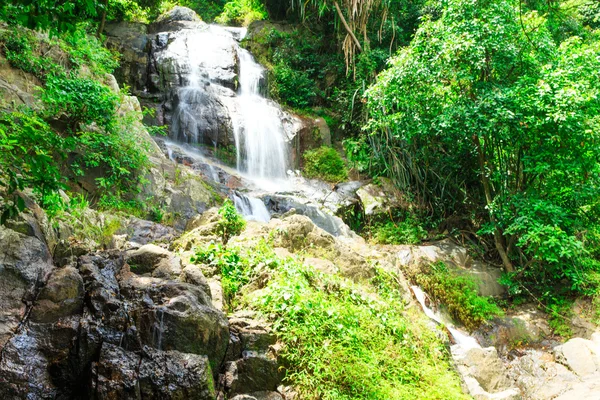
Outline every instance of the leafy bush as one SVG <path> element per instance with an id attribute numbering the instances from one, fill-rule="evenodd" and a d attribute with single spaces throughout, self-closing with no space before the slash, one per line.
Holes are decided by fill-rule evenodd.
<path id="1" fill-rule="evenodd" d="M 304 109 L 310 106 L 313 102 L 315 95 L 316 86 L 314 81 L 310 78 L 308 72 L 296 70 L 283 62 L 274 66 L 273 70 L 273 74 L 276 84 L 272 90 L 272 94 L 279 99 L 283 99 L 286 104 L 294 108 L 300 109 Z"/>
<path id="2" fill-rule="evenodd" d="M 383 223 L 378 223 L 373 227 L 371 229 L 371 235 L 376 243 L 397 245 L 404 244 L 417 244 L 427 237 L 427 232 L 418 221 L 414 217 L 409 215 L 405 220 L 397 223 L 390 221 Z"/>
<path id="3" fill-rule="evenodd" d="M 255 21 L 266 19 L 268 16 L 267 12 L 263 4 L 260 0 L 230 0 L 225 5 L 222 14 L 216 18 L 216 22 L 226 25 L 231 24 L 242 26 L 246 26 Z"/>
<path id="4" fill-rule="evenodd" d="M 286 368 L 285 381 L 298 389 L 300 398 L 315 399 L 407 399 L 466 398 L 461 391 L 459 381 L 449 364 L 447 350 L 422 319 L 406 310 L 396 279 L 388 273 L 379 270 L 373 286 L 361 286 L 335 275 L 323 274 L 292 259 L 278 261 L 261 276 L 261 281 L 268 279 L 266 285 L 262 290 L 244 295 L 242 301 L 271 319 L 273 326 L 284 346 L 281 352 Z"/>
<path id="5" fill-rule="evenodd" d="M 451 272 L 445 263 L 438 262 L 430 265 L 407 271 L 408 277 L 428 294 L 446 307 L 453 318 L 464 325 L 468 329 L 474 329 L 485 322 L 503 314 L 502 310 L 497 306 L 491 298 L 478 295 L 476 285 L 472 278 Z"/>
<path id="6" fill-rule="evenodd" d="M 68 150 L 72 146 L 72 142 L 63 138 L 52 130 L 50 126 L 34 112 L 27 110 L 10 113 L 0 112 L 0 187 L 6 188 L 9 201 L 0 207 L 1 214 L 0 223 L 4 223 L 8 218 L 13 217 L 24 208 L 24 202 L 18 195 L 18 191 L 28 188 L 32 188 L 44 207 L 43 201 L 51 194 L 65 187 L 65 181 L 60 167 Z"/>
<path id="7" fill-rule="evenodd" d="M 323 146 L 317 149 L 306 151 L 303 155 L 304 164 L 303 169 L 304 176 L 308 178 L 317 178 L 332 182 L 340 182 L 345 180 L 349 177 L 343 160 L 335 149 L 325 146 Z"/>
<path id="8" fill-rule="evenodd" d="M 80 26 L 76 30 L 62 34 L 60 40 L 54 38 L 50 39 L 41 34 L 18 27 L 12 27 L 0 34 L 0 48 L 12 66 L 34 75 L 44 81 L 48 75 L 63 76 L 70 72 L 75 72 L 83 66 L 95 76 L 102 76 L 106 73 L 111 73 L 118 65 L 118 59 L 116 54 L 102 46 L 98 39 L 87 34 L 84 27 Z M 47 51 L 48 47 L 60 51 Z"/>
<path id="9" fill-rule="evenodd" d="M 56 118 L 65 117 L 73 134 L 79 129 L 81 124 L 88 125 L 94 122 L 106 130 L 114 120 L 118 98 L 108 87 L 94 80 L 86 78 L 50 76 L 41 97 L 47 108 L 48 115 Z"/>
<path id="10" fill-rule="evenodd" d="M 217 229 L 217 233 L 221 236 L 223 243 L 226 244 L 231 237 L 240 234 L 246 226 L 246 220 L 238 212 L 232 200 L 226 199 L 219 211 L 221 218 L 218 222 Z"/>
<path id="11" fill-rule="evenodd" d="M 165 7 L 164 12 L 171 8 L 178 3 L 180 5 L 188 7 L 194 10 L 205 21 L 210 22 L 214 21 L 217 17 L 223 13 L 224 7 L 228 0 L 182 0 L 176 1 L 176 0 L 171 3 L 169 7 Z"/>
<path id="12" fill-rule="evenodd" d="M 581 31 L 582 35 L 564 38 L 569 29 L 556 29 L 557 17 L 522 7 L 509 0 L 487 1 L 451 0 L 443 3 L 439 17 L 424 20 L 409 47 L 402 49 L 368 91 L 366 95 L 370 118 L 366 128 L 374 160 L 379 170 L 391 175 L 401 190 L 412 193 L 439 216 L 445 217 L 453 213 L 470 214 L 480 221 L 479 237 L 495 249 L 494 258 L 537 297 L 545 293 L 590 294 L 589 276 L 596 272 L 597 264 L 589 254 L 594 252 L 589 239 L 590 229 L 600 218 L 598 199 L 600 195 L 600 102 L 597 97 L 600 90 L 600 42 L 597 36 Z M 547 2 L 535 2 L 531 7 L 547 7 Z"/>
<path id="13" fill-rule="evenodd" d="M 265 269 L 268 270 L 276 268 L 279 263 L 272 248 L 266 242 L 261 241 L 257 246 L 249 251 L 237 248 L 225 248 L 221 245 L 212 243 L 204 247 L 195 248 L 195 254 L 191 258 L 191 262 L 198 264 L 203 264 L 216 267 L 221 275 L 221 283 L 223 290 L 224 297 L 229 309 L 234 309 L 241 288 L 256 279 Z"/>

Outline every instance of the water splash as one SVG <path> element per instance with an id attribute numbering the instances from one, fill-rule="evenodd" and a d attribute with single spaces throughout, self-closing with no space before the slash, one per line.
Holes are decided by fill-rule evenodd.
<path id="1" fill-rule="evenodd" d="M 249 197 L 242 194 L 236 191 L 234 191 L 232 195 L 235 205 L 238 211 L 248 220 L 263 222 L 269 222 L 271 217 L 270 218 L 270 214 L 262 200 L 253 197 Z"/>

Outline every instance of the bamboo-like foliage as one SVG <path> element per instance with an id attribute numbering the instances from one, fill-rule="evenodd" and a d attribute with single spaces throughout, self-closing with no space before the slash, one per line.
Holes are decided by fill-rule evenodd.
<path id="1" fill-rule="evenodd" d="M 381 12 L 383 23 L 387 17 L 387 12 L 390 0 L 291 0 L 292 8 L 299 10 L 302 17 L 306 17 L 307 9 L 316 9 L 320 17 L 331 11 L 335 11 L 339 21 L 346 31 L 346 35 L 342 43 L 342 49 L 345 56 L 347 69 L 349 70 L 353 67 L 356 54 L 363 50 L 363 46 L 368 45 L 368 32 L 370 17 L 376 12 Z M 362 35 L 362 44 L 359 38 Z"/>

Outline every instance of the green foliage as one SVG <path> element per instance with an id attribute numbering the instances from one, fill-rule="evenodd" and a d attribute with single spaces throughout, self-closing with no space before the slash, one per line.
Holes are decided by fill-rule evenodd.
<path id="1" fill-rule="evenodd" d="M 246 226 L 246 220 L 238 212 L 232 200 L 226 199 L 219 211 L 220 219 L 218 222 L 216 233 L 221 236 L 222 241 L 226 244 L 231 237 L 240 234 Z"/>
<path id="2" fill-rule="evenodd" d="M 60 168 L 66 153 L 73 145 L 71 141 L 63 138 L 52 130 L 50 126 L 36 114 L 29 110 L 10 113 L 0 112 L 0 177 L 0 187 L 5 188 L 8 201 L 0 207 L 0 222 L 4 223 L 8 218 L 16 216 L 18 212 L 23 210 L 25 205 L 17 193 L 27 188 L 32 188 L 44 207 L 44 200 L 50 200 L 49 194 L 65 187 L 65 181 Z"/>
<path id="3" fill-rule="evenodd" d="M 296 70 L 284 63 L 274 65 L 273 72 L 273 77 L 277 83 L 272 92 L 277 98 L 284 99 L 286 104 L 294 108 L 301 109 L 305 109 L 312 103 L 315 96 L 315 82 L 309 76 L 308 72 Z"/>
<path id="4" fill-rule="evenodd" d="M 172 4 L 173 6 L 177 3 L 181 4 L 180 5 L 188 7 L 194 10 L 204 21 L 211 22 L 215 20 L 218 16 L 222 14 L 227 0 L 179 0 L 179 1 Z M 167 9 L 163 10 L 167 12 Z M 169 9 L 173 7 L 168 7 Z"/>
<path id="5" fill-rule="evenodd" d="M 119 54 L 104 47 L 98 38 L 88 35 L 84 28 L 79 26 L 77 30 L 61 35 L 60 48 L 67 53 L 73 69 L 80 69 L 83 67 L 90 71 L 95 75 L 100 76 L 107 73 L 112 73 L 119 65 Z"/>
<path id="6" fill-rule="evenodd" d="M 573 334 L 570 322 L 572 315 L 572 302 L 565 299 L 561 299 L 551 304 L 547 307 L 548 316 L 548 324 L 554 333 L 566 339 L 570 338 Z"/>
<path id="7" fill-rule="evenodd" d="M 507 271 L 516 270 L 514 277 L 538 295 L 565 287 L 572 292 L 589 294 L 588 277 L 597 271 L 597 258 L 590 257 L 589 227 L 597 222 L 600 215 L 597 200 L 600 195 L 600 61 L 597 56 L 600 44 L 594 34 L 569 37 L 569 29 L 558 30 L 549 9 L 547 18 L 534 10 L 522 8 L 515 1 L 451 0 L 441 5 L 441 16 L 424 20 L 410 46 L 401 50 L 367 93 L 370 120 L 365 129 L 369 135 L 376 172 L 390 175 L 402 190 L 414 193 L 421 203 L 431 205 L 432 211 L 442 216 L 471 212 L 481 222 L 479 235 L 493 244 Z"/>
<path id="8" fill-rule="evenodd" d="M 50 76 L 46 82 L 46 86 L 41 96 L 46 106 L 47 114 L 58 118 L 65 117 L 72 134 L 79 130 L 81 125 L 88 125 L 94 122 L 104 129 L 109 129 L 111 124 L 114 120 L 118 98 L 108 87 L 92 79 L 75 77 L 69 78 Z"/>
<path id="9" fill-rule="evenodd" d="M 477 293 L 476 284 L 471 278 L 451 272 L 443 262 L 438 262 L 427 266 L 422 266 L 420 269 L 408 271 L 409 278 L 426 292 L 440 303 L 445 305 L 451 315 L 455 320 L 460 322 L 468 329 L 475 329 L 483 323 L 495 317 L 503 314 L 502 310 L 495 304 L 491 298 L 480 296 Z"/>
<path id="10" fill-rule="evenodd" d="M 204 247 L 196 248 L 194 256 L 191 257 L 191 262 L 198 264 L 203 264 L 216 267 L 221 275 L 221 283 L 223 290 L 224 298 L 230 309 L 234 309 L 237 301 L 236 297 L 239 293 L 243 286 L 248 284 L 257 278 L 265 270 L 270 270 L 274 269 L 279 265 L 279 261 L 275 256 L 273 249 L 266 242 L 262 241 L 250 251 L 245 251 L 239 248 L 227 249 L 218 244 L 211 243 Z"/>
<path id="11" fill-rule="evenodd" d="M 303 155 L 304 166 L 303 167 L 303 173 L 306 178 L 317 178 L 332 182 L 340 182 L 345 180 L 349 177 L 343 160 L 335 149 L 325 146 L 323 146 L 317 149 L 306 151 Z"/>
<path id="12" fill-rule="evenodd" d="M 216 18 L 216 22 L 226 25 L 231 25 L 246 26 L 255 21 L 259 21 L 267 18 L 268 16 L 263 3 L 259 0 L 229 0 L 225 5 L 222 13 Z"/>
<path id="13" fill-rule="evenodd" d="M 5 149 L 0 156 L 0 186 L 5 188 L 7 199 L 2 207 L 2 212 L 6 219 L 22 209 L 23 204 L 17 193 L 26 188 L 33 189 L 36 198 L 52 217 L 66 207 L 57 192 L 92 169 L 100 176 L 95 180 L 103 195 L 132 197 L 139 188 L 148 161 L 144 145 L 140 143 L 135 128 L 139 123 L 134 116 L 116 112 L 121 98 L 92 77 L 101 77 L 116 66 L 115 56 L 101 46 L 98 41 L 79 30 L 61 36 L 66 40 L 55 38 L 51 40 L 43 35 L 17 28 L 1 33 L 2 51 L 13 66 L 38 76 L 46 85 L 36 94 L 42 102 L 36 102 L 35 109 L 4 110 L 0 111 L 0 146 Z M 85 66 L 92 74 L 84 78 L 78 75 L 79 69 Z"/>
<path id="14" fill-rule="evenodd" d="M 12 0 L 3 2 L 0 6 L 0 19 L 21 25 L 31 29 L 48 30 L 53 33 L 77 30 L 77 26 L 80 22 L 92 19 L 98 16 L 100 10 L 103 6 L 99 0 Z"/>
<path id="15" fill-rule="evenodd" d="M 348 162 L 351 167 L 359 172 L 368 172 L 371 166 L 372 158 L 371 149 L 365 136 L 361 136 L 357 138 L 349 138 L 344 140 L 343 144 Z"/>
<path id="16" fill-rule="evenodd" d="M 88 35 L 81 24 L 76 30 L 62 34 L 60 41 L 56 38 L 50 39 L 42 34 L 29 30 L 17 27 L 13 27 L 0 33 L 0 48 L 12 66 L 34 75 L 44 81 L 51 75 L 62 76 L 80 69 L 84 67 L 94 75 L 101 77 L 106 73 L 111 73 L 118 65 L 117 55 L 107 49 L 94 37 Z M 54 51 L 47 51 L 51 47 Z"/>
<path id="17" fill-rule="evenodd" d="M 403 221 L 398 222 L 388 221 L 384 223 L 377 223 L 372 227 L 370 228 L 373 239 L 376 243 L 397 245 L 404 244 L 418 244 L 427 237 L 427 232 L 415 217 L 409 214 Z"/>
<path id="18" fill-rule="evenodd" d="M 270 277 L 263 289 L 244 296 L 244 302 L 270 318 L 284 346 L 281 352 L 286 368 L 286 381 L 298 390 L 300 398 L 313 399 L 407 399 L 466 398 L 461 391 L 459 381 L 451 370 L 446 349 L 421 319 L 406 310 L 395 277 L 389 273 L 379 270 L 373 286 L 367 285 L 362 286 L 334 275 L 323 274 L 292 259 L 277 262 L 266 275 Z"/>
<path id="19" fill-rule="evenodd" d="M 82 195 L 75 195 L 59 210 L 53 216 L 53 223 L 56 224 L 60 221 L 68 225 L 72 231 L 72 235 L 71 239 L 81 242 L 93 243 L 94 245 L 104 249 L 108 248 L 113 240 L 113 236 L 122 228 L 122 221 L 118 216 L 108 213 L 98 213 L 90 209 L 90 202 Z"/>

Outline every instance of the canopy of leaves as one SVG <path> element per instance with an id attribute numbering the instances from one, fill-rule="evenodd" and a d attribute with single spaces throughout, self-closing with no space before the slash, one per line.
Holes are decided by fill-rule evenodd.
<path id="1" fill-rule="evenodd" d="M 439 19 L 428 18 L 423 22 L 410 46 L 400 51 L 367 94 L 370 119 L 366 127 L 380 170 L 392 176 L 400 187 L 417 194 L 420 199 L 441 214 L 474 210 L 481 235 L 490 235 L 508 271 L 516 265 L 515 279 L 538 288 L 548 288 L 566 279 L 570 284 L 567 289 L 585 291 L 598 267 L 598 260 L 588 259 L 587 235 L 598 226 L 600 187 L 600 67 L 598 34 L 586 29 L 561 41 L 555 26 L 537 10 L 526 10 L 513 0 L 448 0 Z"/>

